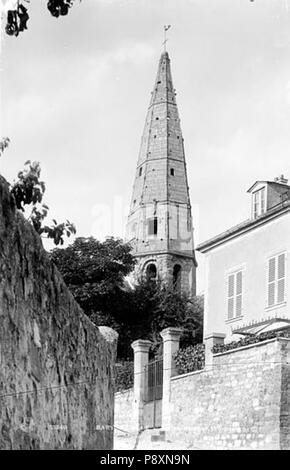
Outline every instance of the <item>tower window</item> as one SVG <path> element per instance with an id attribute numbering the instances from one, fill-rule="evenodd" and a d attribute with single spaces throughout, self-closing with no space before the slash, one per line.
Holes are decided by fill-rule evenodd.
<path id="1" fill-rule="evenodd" d="M 159 120 L 159 117 L 156 117 L 156 120 Z"/>
<path id="2" fill-rule="evenodd" d="M 171 176 L 174 176 L 174 169 L 172 168 L 171 167 L 170 172 Z"/>
<path id="3" fill-rule="evenodd" d="M 173 270 L 173 287 L 178 291 L 182 290 L 181 289 L 181 267 L 179 264 L 175 264 Z"/>
<path id="4" fill-rule="evenodd" d="M 143 175 L 142 174 L 142 169 L 144 168 L 140 167 L 139 172 L 139 176 Z"/>
<path id="5" fill-rule="evenodd" d="M 155 282 L 157 279 L 157 269 L 155 264 L 151 263 L 147 266 L 146 271 L 146 280 L 148 281 Z"/>
<path id="6" fill-rule="evenodd" d="M 158 221 L 157 217 L 155 217 L 153 218 L 148 220 L 148 235 L 157 235 L 158 227 Z"/>

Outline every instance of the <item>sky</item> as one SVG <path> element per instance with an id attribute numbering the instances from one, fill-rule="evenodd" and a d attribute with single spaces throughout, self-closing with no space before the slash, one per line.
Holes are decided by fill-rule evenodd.
<path id="1" fill-rule="evenodd" d="M 27 30 L 16 38 L 1 34 L 0 84 L 1 88 L 0 121 L 0 136 L 8 136 L 12 142 L 0 160 L 0 173 L 11 183 L 26 160 L 39 160 L 47 190 L 45 196 L 52 217 L 60 221 L 68 219 L 76 224 L 78 236 L 93 236 L 102 240 L 106 235 L 123 236 L 145 118 L 162 48 L 163 25 L 170 24 L 168 47 L 184 140 L 196 243 L 202 242 L 249 217 L 250 203 L 246 190 L 257 180 L 271 180 L 282 173 L 290 178 L 289 160 L 290 144 L 290 3 L 286 0 L 147 0 L 78 0 L 66 17 L 55 19 L 47 12 L 45 0 L 31 0 L 29 5 L 30 17 Z M 198 290 L 203 291 L 204 260 L 199 254 Z"/>

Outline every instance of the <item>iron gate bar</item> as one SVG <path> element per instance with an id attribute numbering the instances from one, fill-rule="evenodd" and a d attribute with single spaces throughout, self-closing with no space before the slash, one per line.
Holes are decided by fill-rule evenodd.
<path id="1" fill-rule="evenodd" d="M 145 368 L 146 379 L 146 383 L 145 402 L 151 402 L 162 399 L 163 387 L 163 359 L 159 360 L 150 361 Z"/>

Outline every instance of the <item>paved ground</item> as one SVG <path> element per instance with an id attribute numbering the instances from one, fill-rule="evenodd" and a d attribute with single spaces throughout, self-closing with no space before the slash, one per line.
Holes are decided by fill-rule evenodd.
<path id="1" fill-rule="evenodd" d="M 159 433 L 155 430 L 147 430 L 142 432 L 138 435 L 136 434 L 122 433 L 118 431 L 115 433 L 114 440 L 114 450 L 179 450 L 188 450 L 197 449 L 193 445 L 187 444 L 180 442 L 172 442 L 165 437 L 165 441 L 151 441 L 151 436 Z"/>

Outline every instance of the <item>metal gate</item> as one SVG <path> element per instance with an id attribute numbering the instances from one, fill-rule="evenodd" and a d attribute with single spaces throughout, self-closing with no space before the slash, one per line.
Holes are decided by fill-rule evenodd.
<path id="1" fill-rule="evenodd" d="M 145 428 L 157 428 L 161 427 L 162 423 L 161 421 L 163 385 L 163 360 L 155 360 L 149 362 L 145 369 L 145 384 L 146 382 L 145 395 L 144 420 Z"/>

